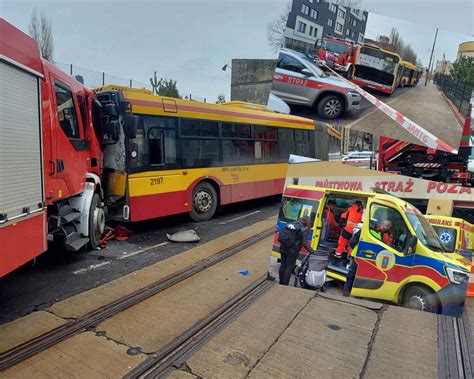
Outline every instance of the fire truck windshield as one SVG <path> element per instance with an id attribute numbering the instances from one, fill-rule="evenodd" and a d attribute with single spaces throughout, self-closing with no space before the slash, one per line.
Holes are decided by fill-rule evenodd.
<path id="1" fill-rule="evenodd" d="M 348 51 L 349 46 L 339 42 L 327 40 L 324 40 L 323 44 L 322 46 L 323 50 L 334 53 L 344 54 Z"/>

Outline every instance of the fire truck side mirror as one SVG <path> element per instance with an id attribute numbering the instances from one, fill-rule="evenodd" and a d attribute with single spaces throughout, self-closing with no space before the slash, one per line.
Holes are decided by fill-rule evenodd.
<path id="1" fill-rule="evenodd" d="M 138 116 L 128 113 L 126 113 L 124 122 L 123 127 L 124 132 L 127 137 L 131 139 L 136 138 L 138 125 L 138 120 L 139 120 Z"/>
<path id="2" fill-rule="evenodd" d="M 109 103 L 105 105 L 104 111 L 107 116 L 116 117 L 119 115 L 118 110 L 116 105 L 112 103 Z"/>
<path id="3" fill-rule="evenodd" d="M 322 40 L 321 39 L 317 39 L 315 43 L 315 47 L 317 48 L 321 48 L 322 44 Z"/>

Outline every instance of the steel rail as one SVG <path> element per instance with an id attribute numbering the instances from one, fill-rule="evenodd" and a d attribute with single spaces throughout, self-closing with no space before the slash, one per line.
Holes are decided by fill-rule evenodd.
<path id="1" fill-rule="evenodd" d="M 99 323 L 183 281 L 265 239 L 274 234 L 274 228 L 270 228 L 224 249 L 209 257 L 203 259 L 161 279 L 143 288 L 129 294 L 65 324 L 10 349 L 0 354 L 0 371 L 4 370 L 17 364 L 69 338 L 95 326 Z"/>
<path id="2" fill-rule="evenodd" d="M 271 287 L 274 283 L 267 280 L 266 274 L 240 292 L 206 317 L 195 324 L 188 330 L 145 361 L 123 377 L 124 379 L 163 378 L 172 371 L 182 366 L 186 361 L 190 357 L 226 325 L 236 317 Z"/>

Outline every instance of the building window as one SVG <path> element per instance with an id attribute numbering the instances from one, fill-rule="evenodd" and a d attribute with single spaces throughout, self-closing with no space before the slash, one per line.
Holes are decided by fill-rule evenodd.
<path id="1" fill-rule="evenodd" d="M 313 33 L 313 26 L 310 26 L 309 35 L 312 35 Z"/>
<path id="2" fill-rule="evenodd" d="M 347 29 L 346 31 L 346 35 L 349 36 L 350 36 L 351 32 L 350 29 Z"/>
<path id="3" fill-rule="evenodd" d="M 306 24 L 302 22 L 299 22 L 298 25 L 298 32 L 303 33 L 305 33 L 306 28 Z"/>
<path id="4" fill-rule="evenodd" d="M 354 38 L 355 38 L 355 32 L 351 32 L 351 37 Z"/>
<path id="5" fill-rule="evenodd" d="M 357 15 L 359 15 L 360 11 L 357 9 L 353 9 L 353 13 Z"/>
<path id="6" fill-rule="evenodd" d="M 341 9 L 339 9 L 337 15 L 339 16 L 337 17 L 344 18 L 345 18 L 345 11 L 344 11 Z"/>
<path id="7" fill-rule="evenodd" d="M 352 24 L 353 26 L 357 26 L 357 21 L 354 19 L 352 19 Z"/>
<path id="8" fill-rule="evenodd" d="M 366 21 L 366 17 L 365 13 L 362 17 L 362 20 L 365 21 Z"/>
<path id="9" fill-rule="evenodd" d="M 359 34 L 359 38 L 358 41 L 359 43 L 363 43 L 364 41 L 364 35 L 363 34 Z"/>
<path id="10" fill-rule="evenodd" d="M 314 35 L 313 33 L 314 37 L 317 37 L 317 33 L 318 29 L 316 28 L 314 28 Z"/>
<path id="11" fill-rule="evenodd" d="M 302 4 L 302 7 L 301 12 L 306 15 L 310 14 L 309 13 L 309 9 L 310 10 L 309 6 L 308 6 L 304 4 Z"/>
<path id="12" fill-rule="evenodd" d="M 333 19 L 328 19 L 328 22 L 327 23 L 329 27 L 333 27 L 334 21 Z"/>
<path id="13" fill-rule="evenodd" d="M 313 3 L 313 0 L 307 0 L 310 2 L 308 3 Z"/>
<path id="14" fill-rule="evenodd" d="M 329 5 L 329 10 L 334 13 L 336 13 L 337 9 L 337 6 L 335 4 L 331 3 Z"/>
<path id="15" fill-rule="evenodd" d="M 318 12 L 316 10 L 312 9 L 310 11 L 310 17 L 314 19 L 317 19 L 318 15 Z"/>
<path id="16" fill-rule="evenodd" d="M 339 23 L 336 22 L 335 30 L 339 32 L 342 32 L 343 28 L 343 25 Z"/>

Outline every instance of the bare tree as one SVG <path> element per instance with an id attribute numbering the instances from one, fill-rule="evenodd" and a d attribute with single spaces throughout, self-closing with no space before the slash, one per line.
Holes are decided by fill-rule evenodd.
<path id="1" fill-rule="evenodd" d="M 328 1 L 337 5 L 354 9 L 359 9 L 361 10 L 360 6 L 361 4 L 361 0 L 332 0 Z"/>
<path id="2" fill-rule="evenodd" d="M 389 37 L 390 39 L 390 43 L 393 49 L 393 51 L 399 54 L 401 53 L 404 47 L 404 43 L 402 38 L 400 34 L 397 29 L 398 28 L 392 27 Z"/>
<path id="3" fill-rule="evenodd" d="M 417 59 L 417 55 L 416 53 L 409 44 L 408 44 L 404 46 L 401 52 L 401 56 L 403 60 L 410 62 L 413 64 L 416 64 Z"/>
<path id="4" fill-rule="evenodd" d="M 283 46 L 284 40 L 284 33 L 286 26 L 289 14 L 291 10 L 291 5 L 292 4 L 288 3 L 284 11 L 277 19 L 272 22 L 267 24 L 267 41 L 272 50 L 276 52 Z"/>
<path id="5" fill-rule="evenodd" d="M 43 14 L 43 10 L 39 16 L 38 15 L 36 7 L 35 7 L 32 13 L 29 26 L 28 28 L 30 36 L 37 42 L 40 50 L 41 56 L 48 61 L 53 62 L 53 55 L 54 51 L 52 31 L 51 21 Z"/>

